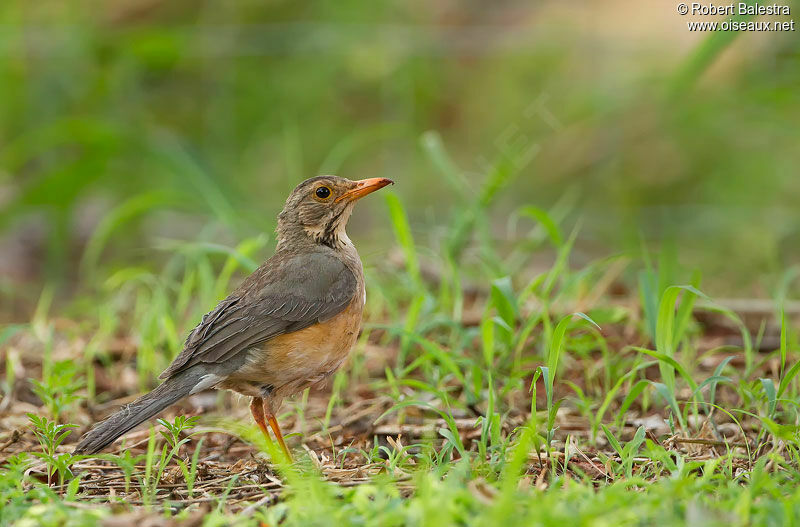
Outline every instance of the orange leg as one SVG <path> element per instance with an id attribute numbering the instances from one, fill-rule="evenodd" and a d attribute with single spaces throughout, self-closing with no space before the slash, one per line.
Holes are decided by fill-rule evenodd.
<path id="1" fill-rule="evenodd" d="M 263 404 L 263 400 L 259 397 L 253 397 L 250 404 L 250 410 L 254 420 L 261 430 L 267 441 L 271 443 L 272 440 L 267 429 L 267 423 L 265 419 Z"/>
<path id="2" fill-rule="evenodd" d="M 292 457 L 284 441 L 279 424 L 272 412 L 267 400 L 263 400 L 263 411 L 268 423 L 276 437 L 278 442 L 289 461 L 292 461 Z"/>

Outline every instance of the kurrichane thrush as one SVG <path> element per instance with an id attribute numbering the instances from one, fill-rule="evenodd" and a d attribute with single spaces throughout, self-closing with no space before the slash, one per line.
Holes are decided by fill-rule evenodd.
<path id="1" fill-rule="evenodd" d="M 232 293 L 207 314 L 188 336 L 182 351 L 161 375 L 162 384 L 93 427 L 82 439 L 74 451 L 78 454 L 96 453 L 124 434 L 186 396 L 211 388 L 228 389 L 252 398 L 250 409 L 256 423 L 268 439 L 267 424 L 271 427 L 282 449 L 289 456 L 275 415 L 285 397 L 326 379 L 341 366 L 358 337 L 366 295 L 362 265 L 358 253 L 344 229 L 358 199 L 393 182 L 389 179 L 377 178 L 354 181 L 334 176 L 320 176 L 303 181 L 293 190 L 278 218 L 276 252 Z"/>

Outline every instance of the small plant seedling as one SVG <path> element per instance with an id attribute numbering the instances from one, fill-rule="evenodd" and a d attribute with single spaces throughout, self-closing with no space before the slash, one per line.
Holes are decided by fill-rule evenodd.
<path id="1" fill-rule="evenodd" d="M 166 443 L 161 450 L 160 455 L 156 455 L 156 436 L 152 429 L 148 442 L 145 458 L 145 472 L 144 477 L 139 479 L 142 489 L 143 500 L 147 506 L 155 500 L 162 477 L 173 458 L 179 453 L 180 447 L 191 440 L 191 435 L 181 439 L 181 434 L 195 426 L 199 418 L 195 417 L 178 416 L 171 422 L 159 418 L 157 422 L 167 429 L 159 431 Z M 191 493 L 196 476 L 197 464 L 199 457 L 199 444 L 191 463 L 187 468 L 185 463 L 181 464 L 181 469 L 187 479 L 187 484 Z"/>
<path id="2" fill-rule="evenodd" d="M 29 412 L 28 417 L 32 425 L 33 430 L 44 452 L 35 452 L 31 454 L 45 461 L 48 473 L 48 484 L 53 485 L 53 476 L 58 475 L 58 484 L 63 485 L 66 480 L 71 480 L 73 476 L 70 466 L 76 457 L 67 453 L 58 454 L 57 449 L 77 426 L 70 424 L 59 424 Z"/>
<path id="3" fill-rule="evenodd" d="M 620 457 L 621 461 L 621 467 L 624 473 L 625 477 L 629 479 L 633 476 L 632 471 L 634 458 L 645 439 L 645 429 L 641 425 L 637 430 L 632 439 L 623 446 L 606 426 L 602 425 L 603 430 L 609 442 Z"/>

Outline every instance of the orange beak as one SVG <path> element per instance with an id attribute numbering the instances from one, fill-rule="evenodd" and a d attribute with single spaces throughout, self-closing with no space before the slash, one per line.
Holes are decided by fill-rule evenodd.
<path id="1" fill-rule="evenodd" d="M 391 180 L 386 178 L 370 178 L 361 180 L 355 182 L 356 186 L 352 189 L 336 198 L 334 202 L 339 202 L 343 200 L 355 201 L 366 195 L 378 190 L 390 184 L 395 183 Z"/>

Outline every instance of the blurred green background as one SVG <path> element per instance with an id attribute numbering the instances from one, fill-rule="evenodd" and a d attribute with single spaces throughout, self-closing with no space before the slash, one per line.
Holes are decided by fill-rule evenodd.
<path id="1" fill-rule="evenodd" d="M 494 236 L 514 242 L 514 210 L 527 205 L 558 211 L 566 232 L 579 223 L 576 266 L 599 257 L 657 247 L 668 240 L 685 269 L 701 269 L 708 293 L 731 296 L 767 296 L 800 257 L 800 173 L 800 40 L 797 33 L 690 34 L 671 2 L 476 2 L 432 1 L 337 2 L 133 0 L 96 1 L 6 0 L 0 4 L 0 283 L 6 299 L 40 291 L 43 280 L 55 281 L 67 293 L 79 285 L 81 260 L 148 264 L 162 240 L 200 240 L 229 245 L 262 232 L 272 235 L 275 217 L 290 189 L 305 177 L 331 172 L 353 179 L 381 176 L 393 178 L 419 244 L 435 249 L 444 220 L 465 202 L 456 196 L 477 192 L 499 165 L 505 173 L 490 211 Z M 361 204 L 349 228 L 367 264 L 385 258 L 392 235 L 381 198 Z"/>

